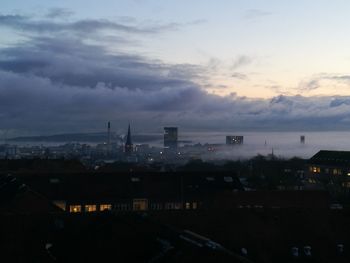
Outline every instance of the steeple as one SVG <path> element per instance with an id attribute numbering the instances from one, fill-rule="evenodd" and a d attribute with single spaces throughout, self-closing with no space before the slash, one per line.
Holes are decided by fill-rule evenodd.
<path id="1" fill-rule="evenodd" d="M 129 123 L 127 137 L 125 145 L 125 153 L 129 153 L 133 152 L 133 146 L 131 138 L 131 134 L 130 125 Z"/>

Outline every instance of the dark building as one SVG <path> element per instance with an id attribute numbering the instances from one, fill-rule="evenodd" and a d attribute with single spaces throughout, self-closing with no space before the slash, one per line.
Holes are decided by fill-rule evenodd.
<path id="1" fill-rule="evenodd" d="M 339 187 L 346 191 L 350 188 L 350 151 L 331 151 L 321 150 L 316 154 L 308 161 L 307 168 L 307 186 L 311 188 L 318 188 L 332 185 L 332 188 Z"/>
<path id="2" fill-rule="evenodd" d="M 300 142 L 301 144 L 305 144 L 305 137 L 306 136 L 302 135 L 300 137 Z"/>
<path id="3" fill-rule="evenodd" d="M 129 154 L 133 152 L 133 146 L 131 138 L 130 124 L 129 123 L 127 137 L 125 145 L 125 149 L 124 150 L 126 154 Z"/>
<path id="4" fill-rule="evenodd" d="M 243 144 L 244 137 L 242 136 L 226 136 L 226 145 L 239 145 Z"/>
<path id="5" fill-rule="evenodd" d="M 84 173 L 64 175 L 64 174 L 49 175 L 49 179 L 45 176 L 26 175 L 22 177 L 25 182 L 40 193 L 47 197 L 59 207 L 64 210 L 71 213 L 90 212 L 95 212 L 107 210 L 124 211 L 173 210 L 196 210 L 205 207 L 206 202 L 220 193 L 236 191 L 242 191 L 243 188 L 238 178 L 230 173 L 218 173 L 208 172 L 199 174 L 195 172 L 172 172 L 168 173 L 162 172 L 141 172 L 134 171 L 130 172 L 106 173 Z"/>
<path id="6" fill-rule="evenodd" d="M 110 122 L 108 122 L 107 133 L 107 143 L 108 147 L 110 145 L 111 133 L 111 129 L 110 131 L 111 127 Z"/>
<path id="7" fill-rule="evenodd" d="M 166 149 L 175 150 L 177 149 L 178 143 L 178 128 L 176 127 L 164 127 L 164 146 Z"/>

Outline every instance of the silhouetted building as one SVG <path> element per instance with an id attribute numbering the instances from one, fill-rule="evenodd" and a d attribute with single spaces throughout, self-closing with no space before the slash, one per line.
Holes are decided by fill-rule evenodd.
<path id="1" fill-rule="evenodd" d="M 110 131 L 111 127 L 110 122 L 108 122 L 107 133 L 107 145 L 110 146 L 110 140 L 111 136 Z"/>
<path id="2" fill-rule="evenodd" d="M 226 136 L 226 145 L 239 145 L 243 144 L 244 137 L 242 136 Z"/>
<path id="3" fill-rule="evenodd" d="M 164 147 L 171 150 L 176 150 L 178 145 L 178 128 L 176 127 L 164 127 Z"/>
<path id="4" fill-rule="evenodd" d="M 300 142 L 301 144 L 305 144 L 305 137 L 306 136 L 302 135 L 300 137 Z"/>
<path id="5" fill-rule="evenodd" d="M 126 154 L 129 154 L 133 152 L 133 146 L 131 138 L 130 124 L 129 123 L 127 137 L 125 145 L 125 149 L 124 149 Z"/>
<path id="6" fill-rule="evenodd" d="M 345 190 L 349 193 L 350 187 L 350 151 L 329 151 L 321 150 L 316 154 L 308 161 L 307 174 L 307 185 L 312 188 L 317 188 L 332 185 L 332 189 L 338 186 Z"/>
<path id="7" fill-rule="evenodd" d="M 65 175 L 63 174 L 50 175 L 49 180 L 43 176 L 40 177 L 30 176 L 23 177 L 28 185 L 53 201 L 54 204 L 64 210 L 71 213 L 82 212 L 95 212 L 107 210 L 126 211 L 167 210 L 196 210 L 205 207 L 205 203 L 220 194 L 225 192 L 242 191 L 243 187 L 238 178 L 230 172 L 223 173 L 207 172 L 200 173 L 194 172 L 144 172 L 130 171 L 128 172 L 118 172 L 118 177 L 113 173 L 85 173 Z"/>

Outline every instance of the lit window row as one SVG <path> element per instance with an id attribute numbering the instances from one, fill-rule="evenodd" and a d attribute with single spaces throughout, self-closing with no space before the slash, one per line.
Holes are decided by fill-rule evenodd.
<path id="1" fill-rule="evenodd" d="M 119 203 L 114 205 L 114 209 L 118 211 L 146 211 L 149 207 L 151 211 L 152 210 L 180 210 L 184 207 L 186 210 L 193 209 L 193 210 L 198 209 L 198 202 L 186 202 L 183 207 L 182 203 L 175 202 L 173 203 L 171 202 L 163 204 L 161 203 L 151 203 L 148 208 L 148 201 L 145 199 L 134 199 L 133 204 L 125 203 Z M 76 204 L 74 205 L 69 205 L 69 211 L 70 213 L 93 212 L 109 210 L 112 210 L 112 204 L 99 204 L 101 205 L 92 204 L 80 205 Z"/>
<path id="2" fill-rule="evenodd" d="M 341 175 L 343 174 L 342 169 L 336 168 L 331 169 L 329 168 L 325 168 L 324 171 L 325 174 Z M 309 169 L 310 172 L 315 173 L 321 173 L 321 168 L 316 166 L 310 166 Z M 350 172 L 346 175 L 350 176 Z"/>
<path id="3" fill-rule="evenodd" d="M 312 166 L 309 168 L 310 172 L 315 173 L 320 173 L 321 172 L 321 168 L 316 166 Z"/>
<path id="4" fill-rule="evenodd" d="M 92 212 L 101 211 L 110 210 L 112 209 L 112 205 L 110 204 L 102 204 L 99 206 L 99 210 L 98 211 L 98 206 L 95 204 L 89 204 L 87 205 L 70 205 L 69 208 L 69 212 L 72 213 L 79 213 L 83 211 L 83 207 L 85 212 Z"/>

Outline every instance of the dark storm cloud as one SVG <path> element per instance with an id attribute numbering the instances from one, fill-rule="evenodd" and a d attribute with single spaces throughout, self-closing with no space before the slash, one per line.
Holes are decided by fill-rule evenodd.
<path id="1" fill-rule="evenodd" d="M 19 15 L 0 15 L 0 26 L 5 27 L 10 27 L 14 29 L 28 32 L 43 33 L 75 32 L 76 33 L 92 33 L 104 30 L 113 30 L 126 33 L 141 34 L 155 34 L 164 31 L 177 29 L 183 25 L 175 23 L 142 26 L 132 25 L 120 23 L 106 19 L 89 19 L 79 20 L 71 22 L 55 21 L 51 19 L 44 20 L 40 19 L 33 19 L 32 17 Z M 62 11 L 56 11 L 56 14 L 52 14 L 50 15 L 62 16 Z"/>
<path id="2" fill-rule="evenodd" d="M 149 61 L 139 56 L 123 54 L 111 55 L 107 54 L 102 47 L 96 46 L 91 46 L 84 44 L 80 41 L 69 39 L 45 38 L 34 38 L 26 44 L 17 47 L 2 49 L 0 60 L 0 69 L 18 73 L 29 73 L 41 77 L 48 78 L 54 82 L 70 85 L 94 87 L 100 82 L 104 82 L 112 87 L 125 87 L 129 89 L 145 89 L 150 90 L 165 87 L 176 87 L 188 84 L 189 76 L 194 77 L 200 73 L 200 68 L 195 66 L 187 65 L 178 65 L 170 66 L 157 61 Z"/>
<path id="3" fill-rule="evenodd" d="M 28 26 L 36 32 L 28 36 L 27 41 L 10 47 L 0 49 L 0 130 L 9 130 L 22 133 L 31 132 L 43 134 L 47 133 L 102 130 L 107 120 L 112 120 L 119 127 L 130 121 L 141 130 L 154 130 L 166 125 L 176 125 L 183 128 L 216 130 L 225 129 L 271 129 L 275 130 L 306 129 L 330 129 L 329 122 L 332 129 L 341 129 L 349 125 L 350 97 L 323 97 L 279 96 L 269 100 L 240 97 L 233 93 L 229 96 L 223 97 L 208 93 L 199 83 L 211 70 L 217 66 L 217 61 L 212 61 L 207 68 L 194 65 L 169 64 L 134 54 L 120 52 L 116 42 L 113 53 L 105 49 L 103 44 L 87 44 L 83 39 L 57 33 L 62 24 L 53 22 L 40 25 L 48 30 L 49 23 L 55 29 L 49 34 L 36 34 L 40 31 L 32 20 L 21 16 L 0 16 L 0 23 L 22 29 Z M 87 22 L 79 21 L 69 25 L 70 30 L 90 30 Z M 233 67 L 237 68 L 251 63 L 251 57 L 241 56 L 235 60 Z"/>

